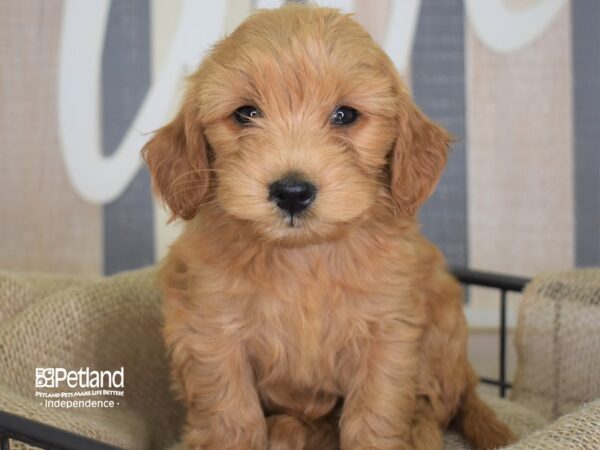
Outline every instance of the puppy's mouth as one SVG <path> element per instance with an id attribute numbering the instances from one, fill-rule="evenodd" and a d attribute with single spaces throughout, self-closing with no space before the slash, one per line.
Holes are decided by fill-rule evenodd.
<path id="1" fill-rule="evenodd" d="M 301 213 L 299 214 L 286 214 L 283 216 L 286 227 L 291 228 L 298 228 L 302 227 L 303 221 L 307 218 L 308 214 L 306 213 Z"/>

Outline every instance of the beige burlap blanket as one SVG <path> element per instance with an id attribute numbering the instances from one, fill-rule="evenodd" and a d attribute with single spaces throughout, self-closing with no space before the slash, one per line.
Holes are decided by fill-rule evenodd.
<path id="1" fill-rule="evenodd" d="M 540 274 L 527 286 L 520 309 L 516 337 L 516 345 L 518 356 L 518 366 L 515 389 L 511 395 L 512 399 L 535 409 L 548 419 L 553 419 L 570 412 L 583 403 L 600 398 L 600 269 L 586 269 L 569 272 Z"/>
<path id="2" fill-rule="evenodd" d="M 175 402 L 169 389 L 167 365 L 161 334 L 160 296 L 154 285 L 155 270 L 149 269 L 124 274 L 104 279 L 63 278 L 47 276 L 2 274 L 0 281 L 0 409 L 30 418 L 128 449 L 159 449 L 173 444 L 178 437 L 182 420 L 182 407 Z M 36 368 L 64 368 L 70 371 L 87 367 L 93 370 L 116 370 L 123 366 L 125 378 L 124 398 L 96 395 L 95 399 L 110 399 L 118 401 L 119 405 L 113 408 L 86 408 L 66 409 L 45 407 L 36 395 Z"/>
<path id="3" fill-rule="evenodd" d="M 36 275 L 0 274 L 0 409 L 46 423 L 127 449 L 160 449 L 176 445 L 179 438 L 184 412 L 169 390 L 167 362 L 161 337 L 160 295 L 154 285 L 155 270 L 145 269 L 106 278 L 74 278 Z M 87 367 L 93 370 L 116 370 L 123 366 L 125 377 L 124 397 L 118 399 L 119 405 L 112 408 L 57 408 L 44 406 L 44 400 L 37 396 L 36 369 L 56 367 L 75 370 Z M 598 436 L 600 405 L 600 401 L 520 441 L 513 449 L 596 448 L 600 447 L 574 447 L 550 445 L 548 439 L 554 439 L 562 444 L 576 434 Z M 546 419 L 522 405 L 504 400 L 489 399 L 490 404 L 520 437 L 544 426 Z M 446 449 L 469 449 L 460 436 L 451 433 L 446 433 Z M 521 344 L 531 345 L 526 334 L 520 334 Z M 527 350 L 520 350 L 521 359 L 530 357 Z M 527 374 L 521 371 L 520 380 L 524 387 Z M 521 403 L 533 403 L 531 399 L 520 396 Z M 116 399 L 109 395 L 94 398 Z"/>

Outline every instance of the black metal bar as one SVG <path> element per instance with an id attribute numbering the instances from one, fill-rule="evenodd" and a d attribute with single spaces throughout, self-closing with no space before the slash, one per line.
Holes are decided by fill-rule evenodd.
<path id="1" fill-rule="evenodd" d="M 507 292 L 522 292 L 530 279 L 526 278 L 481 271 L 476 271 L 465 268 L 454 267 L 450 270 L 456 278 L 463 284 L 497 289 L 501 291 L 500 302 L 499 369 L 499 380 L 482 377 L 480 381 L 487 384 L 498 386 L 500 396 L 505 397 L 507 389 L 512 388 L 512 384 L 506 381 L 506 360 L 507 316 Z"/>
<path id="2" fill-rule="evenodd" d="M 0 435 L 0 450 L 10 450 L 10 445 L 8 436 Z"/>
<path id="3" fill-rule="evenodd" d="M 454 267 L 450 269 L 452 273 L 461 283 L 499 289 L 508 291 L 521 292 L 530 280 L 526 278 L 506 275 L 489 272 L 477 271 L 464 268 Z"/>
<path id="4" fill-rule="evenodd" d="M 500 397 L 504 398 L 506 394 L 506 341 L 507 327 L 506 323 L 507 291 L 502 288 L 500 299 L 500 325 L 499 348 L 499 367 L 500 383 L 499 387 Z"/>
<path id="5" fill-rule="evenodd" d="M 38 422 L 18 416 L 0 410 L 0 436 L 2 436 L 2 445 L 1 450 L 8 449 L 8 438 L 38 447 L 46 449 L 79 450 L 119 450 L 117 447 L 57 428 Z M 5 441 L 7 442 L 6 447 L 3 446 Z"/>
<path id="6" fill-rule="evenodd" d="M 499 380 L 491 378 L 483 377 L 482 376 L 479 380 L 483 383 L 495 386 L 500 386 L 501 384 Z M 514 386 L 509 382 L 505 382 L 504 385 L 506 389 L 510 389 Z"/>

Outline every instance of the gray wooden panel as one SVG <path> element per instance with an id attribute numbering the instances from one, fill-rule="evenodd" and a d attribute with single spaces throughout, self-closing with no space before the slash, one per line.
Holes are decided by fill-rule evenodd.
<path id="1" fill-rule="evenodd" d="M 459 0 L 449 0 L 442 2 L 435 0 L 423 0 L 417 27 L 412 59 L 412 91 L 416 102 L 427 115 L 448 129 L 456 138 L 448 164 L 436 191 L 421 210 L 420 217 L 425 235 L 441 248 L 451 265 L 468 266 L 466 157 L 464 43 L 464 17 L 463 2 Z"/>
<path id="2" fill-rule="evenodd" d="M 579 0 L 571 3 L 572 13 L 572 40 L 574 100 L 574 156 L 575 212 L 576 243 L 575 260 L 577 266 L 600 266 L 600 26 L 600 3 L 596 0 Z"/>
<path id="3" fill-rule="evenodd" d="M 150 6 L 149 0 L 120 0 L 111 2 L 102 63 L 102 141 L 104 154 L 108 155 L 115 151 L 131 123 L 150 85 L 151 77 Z M 104 272 L 108 274 L 152 264 L 154 260 L 154 223 L 149 175 L 146 170 L 140 170 L 123 194 L 116 200 L 104 206 L 103 217 Z"/>

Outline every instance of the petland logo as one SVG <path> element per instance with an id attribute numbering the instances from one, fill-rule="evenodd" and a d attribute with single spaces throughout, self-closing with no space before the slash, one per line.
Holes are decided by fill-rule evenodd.
<path id="1" fill-rule="evenodd" d="M 77 370 L 67 370 L 64 368 L 36 368 L 36 388 L 58 388 L 63 387 L 87 389 L 120 389 L 124 388 L 124 367 L 114 371 L 104 370 L 105 371 L 92 370 L 88 367 Z"/>
<path id="2" fill-rule="evenodd" d="M 120 405 L 119 399 L 124 397 L 124 367 L 114 371 L 106 370 L 92 370 L 88 367 L 77 370 L 68 370 L 64 368 L 36 368 L 35 377 L 35 383 L 36 389 L 35 396 L 42 400 L 41 405 L 52 408 L 113 408 Z"/>

